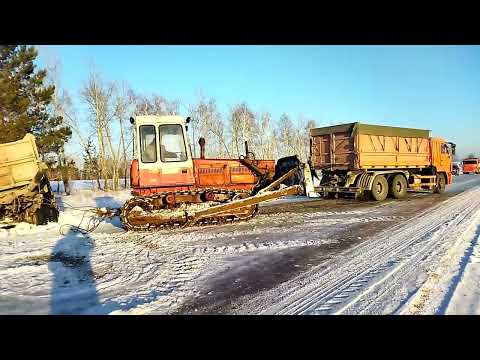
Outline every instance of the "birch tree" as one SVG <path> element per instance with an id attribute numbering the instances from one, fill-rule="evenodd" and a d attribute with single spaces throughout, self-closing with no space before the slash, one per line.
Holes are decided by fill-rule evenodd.
<path id="1" fill-rule="evenodd" d="M 178 115 L 179 113 L 180 102 L 177 100 L 169 100 L 164 97 L 160 95 L 155 94 L 150 96 L 136 96 L 136 104 L 135 113 L 138 115 L 155 115 L 159 116 L 166 115 Z"/>
<path id="2" fill-rule="evenodd" d="M 278 125 L 275 132 L 277 141 L 276 140 L 277 149 L 276 154 L 278 159 L 279 158 L 291 155 L 295 155 L 294 140 L 295 136 L 294 135 L 295 129 L 292 121 L 290 117 L 286 114 L 282 114 L 278 122 Z"/>
<path id="3" fill-rule="evenodd" d="M 107 156 L 107 151 L 110 150 L 111 155 L 114 156 L 114 154 L 109 125 L 113 116 L 111 102 L 114 88 L 110 85 L 104 84 L 98 74 L 93 70 L 91 70 L 88 79 L 81 92 L 81 100 L 87 105 L 90 123 L 96 134 L 98 149 L 98 160 L 100 173 L 100 177 L 104 180 L 104 189 L 109 191 Z"/>
<path id="4" fill-rule="evenodd" d="M 91 175 L 96 180 L 98 189 L 102 188 L 100 181 L 100 170 L 98 164 L 98 155 L 94 144 L 92 140 L 92 136 L 96 136 L 94 132 L 89 129 L 82 128 L 77 114 L 71 98 L 67 90 L 63 90 L 60 100 L 61 104 L 61 111 L 66 123 L 70 126 L 74 135 L 78 141 L 83 152 L 84 160 L 84 164 L 93 164 L 88 172 L 90 177 Z"/>
<path id="5" fill-rule="evenodd" d="M 126 138 L 126 133 L 132 133 L 132 127 L 127 120 L 134 111 L 134 107 L 136 106 L 136 98 L 133 91 L 126 82 L 116 84 L 115 91 L 114 116 L 117 122 L 120 134 L 120 139 L 117 152 L 117 166 L 121 164 L 124 171 L 123 173 L 124 177 L 124 187 L 127 188 L 127 179 L 128 155 L 127 157 L 128 144 Z"/>
<path id="6" fill-rule="evenodd" d="M 229 122 L 230 127 L 231 145 L 232 153 L 238 157 L 244 152 L 243 148 L 245 140 L 250 143 L 254 135 L 255 125 L 255 117 L 253 112 L 245 103 L 241 103 L 232 107 L 230 111 Z"/>
<path id="7" fill-rule="evenodd" d="M 206 157 L 222 157 L 226 156 L 230 157 L 230 154 L 225 136 L 225 128 L 222 116 L 218 110 L 216 102 L 214 99 L 207 99 L 202 98 L 195 104 L 190 106 L 189 114 L 192 118 L 191 127 L 193 153 L 195 157 L 197 153 L 197 140 L 201 137 L 205 138 L 206 142 Z"/>
<path id="8" fill-rule="evenodd" d="M 255 125 L 255 135 L 252 141 L 252 148 L 257 158 L 262 159 L 275 159 L 275 148 L 276 146 L 274 130 L 274 124 L 270 112 L 263 112 L 259 114 L 258 113 Z"/>

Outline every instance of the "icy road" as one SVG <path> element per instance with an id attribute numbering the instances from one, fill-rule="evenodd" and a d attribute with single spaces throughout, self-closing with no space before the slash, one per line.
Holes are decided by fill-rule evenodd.
<path id="1" fill-rule="evenodd" d="M 86 225 L 89 217 L 77 206 L 120 206 L 130 195 L 126 192 L 113 194 L 82 191 L 59 199 L 62 210 L 60 223 L 37 227 L 22 223 L 12 228 L 0 229 L 0 314 L 197 314 L 214 313 L 237 314 L 431 314 L 480 313 L 480 296 L 478 292 L 480 275 L 480 176 L 462 174 L 442 195 L 412 193 L 403 201 L 368 202 L 296 198 L 276 201 L 263 205 L 256 218 L 244 223 L 145 233 L 127 233 L 122 230 L 117 219 L 103 223 L 92 233 L 84 235 L 69 230 L 64 224 Z"/>

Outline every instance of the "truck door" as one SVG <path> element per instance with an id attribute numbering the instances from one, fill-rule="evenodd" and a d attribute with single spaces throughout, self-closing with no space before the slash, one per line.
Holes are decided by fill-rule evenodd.
<path id="1" fill-rule="evenodd" d="M 444 142 L 443 140 L 439 139 L 432 138 L 431 143 L 432 165 L 436 167 L 437 172 L 445 172 L 448 178 L 451 179 L 452 165 L 452 150 L 448 143 Z M 450 183 L 450 180 L 447 182 Z"/>

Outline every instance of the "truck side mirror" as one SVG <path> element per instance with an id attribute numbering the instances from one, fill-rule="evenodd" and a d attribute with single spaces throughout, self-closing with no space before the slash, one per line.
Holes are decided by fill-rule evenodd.
<path id="1" fill-rule="evenodd" d="M 190 123 L 191 119 L 192 118 L 188 117 L 187 116 L 186 121 L 187 124 Z"/>
<path id="2" fill-rule="evenodd" d="M 451 148 L 451 152 L 453 156 L 454 154 L 455 156 L 456 144 L 450 142 L 449 144 Z"/>
<path id="3" fill-rule="evenodd" d="M 132 118 L 131 116 L 129 120 L 132 125 L 133 125 L 135 121 L 133 117 Z"/>

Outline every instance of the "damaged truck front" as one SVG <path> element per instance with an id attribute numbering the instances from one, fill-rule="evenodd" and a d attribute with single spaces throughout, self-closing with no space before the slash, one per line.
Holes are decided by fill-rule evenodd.
<path id="1" fill-rule="evenodd" d="M 23 221 L 38 225 L 46 224 L 50 221 L 57 222 L 59 214 L 55 200 L 46 172 L 47 167 L 39 158 L 34 136 L 28 133 L 23 139 L 15 142 L 0 144 L 0 221 L 10 220 L 15 222 L 19 222 Z"/>

